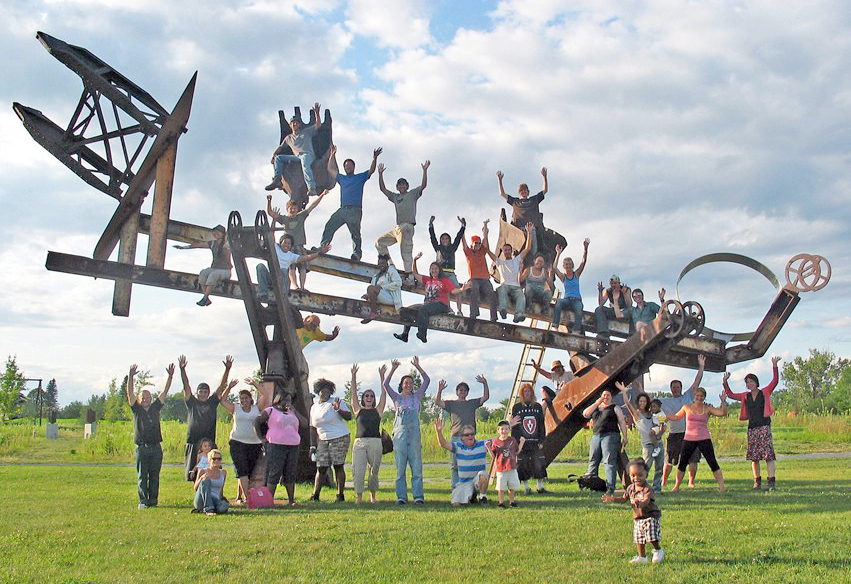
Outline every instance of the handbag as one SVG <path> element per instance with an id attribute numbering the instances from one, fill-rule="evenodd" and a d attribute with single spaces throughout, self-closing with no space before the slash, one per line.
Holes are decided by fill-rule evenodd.
<path id="1" fill-rule="evenodd" d="M 255 487 L 250 489 L 246 501 L 246 506 L 251 509 L 272 508 L 274 505 L 273 497 L 267 487 L 263 486 L 264 487 Z"/>
<path id="2" fill-rule="evenodd" d="M 393 452 L 393 442 L 392 438 L 386 431 L 382 429 L 381 433 L 382 449 L 382 454 L 386 454 L 392 452 Z"/>

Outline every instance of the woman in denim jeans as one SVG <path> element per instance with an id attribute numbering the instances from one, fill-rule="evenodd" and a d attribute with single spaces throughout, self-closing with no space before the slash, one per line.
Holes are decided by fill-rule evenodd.
<path id="1" fill-rule="evenodd" d="M 396 411 L 393 430 L 394 453 L 397 473 L 396 478 L 396 489 L 397 503 L 402 506 L 408 502 L 407 490 L 406 467 L 411 466 L 411 488 L 415 504 L 424 504 L 421 440 L 419 414 L 422 400 L 431 379 L 419 365 L 419 359 L 416 355 L 411 362 L 421 376 L 422 382 L 419 390 L 414 391 L 414 378 L 410 375 L 404 375 L 399 384 L 399 392 L 390 388 L 390 381 L 400 362 L 395 359 L 391 362 L 391 369 L 387 375 L 387 365 L 383 365 L 379 370 L 382 385 L 394 404 Z"/>
<path id="2" fill-rule="evenodd" d="M 572 258 L 568 257 L 564 259 L 562 273 L 558 268 L 558 261 L 563 249 L 560 245 L 555 247 L 556 257 L 553 263 L 553 273 L 564 286 L 564 296 L 556 302 L 553 314 L 552 325 L 556 331 L 560 324 L 562 310 L 567 309 L 574 313 L 574 320 L 573 325 L 567 324 L 568 332 L 583 334 L 583 305 L 579 285 L 579 279 L 583 272 L 587 261 L 587 256 L 590 239 L 586 238 L 583 243 L 584 247 L 582 260 L 580 266 L 574 270 L 574 263 Z"/>
<path id="3" fill-rule="evenodd" d="M 589 463 L 587 475 L 598 476 L 599 464 L 603 462 L 605 469 L 607 488 L 607 492 L 610 496 L 614 491 L 616 483 L 619 453 L 626 446 L 626 426 L 624 416 L 620 408 L 613 403 L 613 395 L 611 389 L 605 389 L 597 400 L 583 410 L 583 417 L 593 420 L 592 426 L 593 432 L 589 450 Z"/>

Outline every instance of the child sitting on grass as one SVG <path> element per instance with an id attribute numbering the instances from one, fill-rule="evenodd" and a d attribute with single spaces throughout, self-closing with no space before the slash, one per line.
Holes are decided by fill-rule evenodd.
<path id="1" fill-rule="evenodd" d="M 661 533 L 660 520 L 661 512 L 656 504 L 653 491 L 646 481 L 648 470 L 646 463 L 642 458 L 635 458 L 628 463 L 627 471 L 632 482 L 621 497 L 606 494 L 602 495 L 602 501 L 606 503 L 629 501 L 633 509 L 634 521 L 633 537 L 637 547 L 638 555 L 631 559 L 629 563 L 638 564 L 645 564 L 649 562 L 646 556 L 646 543 L 650 543 L 654 549 L 652 556 L 652 563 L 661 563 L 665 556 L 664 551 L 659 544 Z"/>
<path id="2" fill-rule="evenodd" d="M 217 449 L 216 445 L 210 438 L 203 438 L 199 443 L 199 451 L 197 457 L 196 464 L 190 475 L 191 479 L 194 481 L 200 470 L 209 468 L 208 453 L 213 449 Z"/>
<path id="3" fill-rule="evenodd" d="M 505 508 L 504 496 L 507 489 L 509 496 L 509 507 L 516 507 L 515 492 L 521 486 L 517 470 L 518 453 L 522 450 L 526 438 L 521 437 L 519 443 L 510 433 L 510 423 L 504 420 L 499 422 L 497 428 L 498 438 L 487 441 L 485 445 L 494 457 L 497 477 L 498 507 Z"/>

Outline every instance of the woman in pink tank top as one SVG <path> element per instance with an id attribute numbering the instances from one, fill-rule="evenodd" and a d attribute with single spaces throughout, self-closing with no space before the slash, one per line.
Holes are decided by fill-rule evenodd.
<path id="1" fill-rule="evenodd" d="M 668 420 L 678 420 L 685 417 L 686 423 L 686 428 L 679 460 L 675 485 L 671 492 L 678 492 L 690 459 L 695 450 L 699 450 L 707 462 L 718 483 L 720 493 L 725 491 L 723 475 L 715 456 L 708 425 L 710 415 L 722 417 L 727 414 L 726 394 L 721 394 L 721 407 L 717 408 L 705 403 L 706 390 L 699 386 L 694 392 L 694 403 L 686 404 L 675 414 L 667 416 Z"/>

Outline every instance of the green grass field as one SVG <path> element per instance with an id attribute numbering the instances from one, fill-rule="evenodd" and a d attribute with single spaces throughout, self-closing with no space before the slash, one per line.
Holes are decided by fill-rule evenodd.
<path id="1" fill-rule="evenodd" d="M 652 582 L 843 583 L 851 581 L 851 458 L 779 461 L 777 492 L 751 493 L 750 469 L 746 461 L 722 462 L 730 491 L 720 496 L 705 466 L 701 465 L 697 490 L 661 496 L 663 545 L 668 555 L 664 565 L 630 566 L 626 562 L 634 553 L 631 512 L 626 505 L 603 505 L 595 494 L 581 493 L 564 478 L 583 469 L 581 464 L 559 464 L 551 467 L 550 495 L 519 496 L 520 508 L 503 510 L 494 506 L 454 509 L 449 504 L 448 465 L 426 466 L 426 506 L 398 508 L 394 506 L 392 456 L 387 456 L 382 471 L 381 504 L 358 507 L 349 501 L 334 504 L 331 491 L 323 490 L 323 501 L 295 509 L 243 510 L 211 518 L 189 513 L 191 492 L 175 467 L 163 469 L 159 509 L 137 510 L 134 469 L 126 467 L 0 466 L 0 487 L 5 497 L 0 507 L 0 548 L 3 554 L 1 582 L 369 582 L 583 582 Z M 308 486 L 299 485 L 296 497 L 303 502 L 308 497 Z M 225 491 L 231 497 L 236 486 L 230 477 Z"/>

